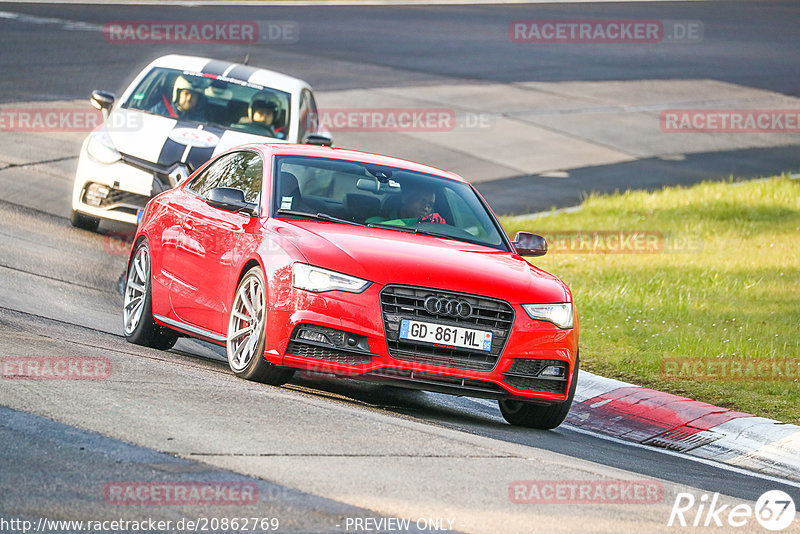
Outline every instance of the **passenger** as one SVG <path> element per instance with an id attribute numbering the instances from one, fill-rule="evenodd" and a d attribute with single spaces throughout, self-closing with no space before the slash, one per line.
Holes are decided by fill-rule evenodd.
<path id="1" fill-rule="evenodd" d="M 260 134 L 272 137 L 283 139 L 285 137 L 284 132 L 276 131 L 275 126 L 275 120 L 277 112 L 277 106 L 274 102 L 260 99 L 252 102 L 249 109 L 248 117 L 243 118 L 240 123 L 251 123 L 258 126 L 265 131 Z"/>

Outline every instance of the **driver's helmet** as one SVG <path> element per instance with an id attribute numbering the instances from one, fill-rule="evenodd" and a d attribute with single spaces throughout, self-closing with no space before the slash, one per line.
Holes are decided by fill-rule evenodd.
<path id="1" fill-rule="evenodd" d="M 179 94 L 181 90 L 187 89 L 196 93 L 200 96 L 202 92 L 200 88 L 194 86 L 190 80 L 183 76 L 179 76 L 176 80 L 173 87 L 172 101 L 177 103 Z"/>

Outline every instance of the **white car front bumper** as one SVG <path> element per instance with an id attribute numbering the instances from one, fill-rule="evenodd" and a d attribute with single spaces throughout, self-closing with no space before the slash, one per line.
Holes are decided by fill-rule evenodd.
<path id="1" fill-rule="evenodd" d="M 88 156 L 85 142 L 81 150 L 73 189 L 72 204 L 73 210 L 90 216 L 133 224 L 137 224 L 137 213 L 154 194 L 153 185 L 155 177 L 153 173 L 130 165 L 122 160 L 107 164 L 98 161 Z"/>

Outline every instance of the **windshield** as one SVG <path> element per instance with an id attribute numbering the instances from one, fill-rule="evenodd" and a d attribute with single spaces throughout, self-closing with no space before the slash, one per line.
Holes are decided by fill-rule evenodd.
<path id="1" fill-rule="evenodd" d="M 279 156 L 275 164 L 273 216 L 306 217 L 335 222 L 357 224 L 445 237 L 507 250 L 500 226 L 487 210 L 472 188 L 467 184 L 431 175 L 390 167 L 376 166 L 365 163 L 312 157 Z"/>
<path id="2" fill-rule="evenodd" d="M 290 93 L 234 79 L 163 68 L 154 68 L 145 76 L 122 106 L 178 120 L 214 124 L 225 128 L 273 138 L 285 139 L 288 132 L 290 101 Z"/>

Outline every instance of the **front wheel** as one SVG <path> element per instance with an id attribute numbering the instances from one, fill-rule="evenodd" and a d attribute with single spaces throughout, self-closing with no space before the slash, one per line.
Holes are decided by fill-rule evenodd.
<path id="1" fill-rule="evenodd" d="M 512 425 L 547 430 L 558 427 L 565 419 L 572 404 L 578 379 L 579 357 L 577 354 L 573 371 L 572 380 L 567 399 L 563 402 L 545 406 L 535 405 L 527 402 L 509 399 L 499 401 L 499 406 L 504 419 Z"/>
<path id="2" fill-rule="evenodd" d="M 237 288 L 230 314 L 226 345 L 227 357 L 230 368 L 239 377 L 272 385 L 281 385 L 289 381 L 294 373 L 292 369 L 279 367 L 266 360 L 264 353 L 267 317 L 266 290 L 263 273 L 260 267 L 256 266 L 247 271 Z"/>
<path id="3" fill-rule="evenodd" d="M 155 322 L 152 315 L 151 272 L 151 263 L 149 249 L 147 242 L 143 240 L 136 248 L 129 264 L 124 293 L 123 322 L 124 335 L 128 342 L 162 350 L 166 350 L 174 346 L 178 338 L 173 332 Z"/>

